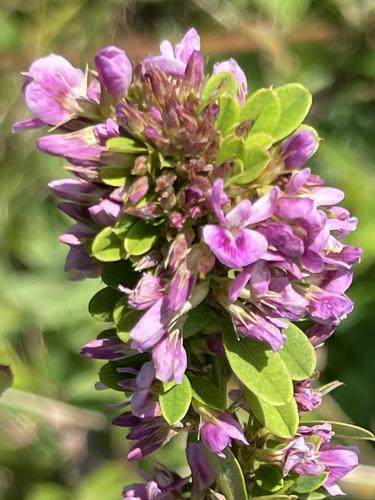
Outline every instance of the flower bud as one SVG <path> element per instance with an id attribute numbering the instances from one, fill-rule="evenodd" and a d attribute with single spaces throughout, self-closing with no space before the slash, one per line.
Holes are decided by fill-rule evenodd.
<path id="1" fill-rule="evenodd" d="M 95 62 L 100 80 L 110 94 L 117 98 L 122 97 L 127 91 L 132 79 L 132 66 L 124 51 L 114 46 L 109 46 L 98 52 L 95 58 Z"/>

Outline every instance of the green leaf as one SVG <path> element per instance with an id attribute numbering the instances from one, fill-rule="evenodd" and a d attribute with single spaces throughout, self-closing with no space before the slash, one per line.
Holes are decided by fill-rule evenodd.
<path id="1" fill-rule="evenodd" d="M 233 170 L 233 174 L 229 178 L 225 184 L 228 185 L 233 183 L 242 184 L 247 184 L 257 178 L 267 165 L 270 159 L 269 155 L 266 151 L 256 148 L 252 148 L 247 150 L 244 162 L 241 171 L 239 172 L 237 167 Z"/>
<path id="2" fill-rule="evenodd" d="M 224 162 L 229 160 L 232 161 L 243 154 L 243 147 L 244 143 L 242 139 L 232 135 L 227 137 L 222 141 L 216 156 L 215 162 L 218 164 L 224 163 Z"/>
<path id="3" fill-rule="evenodd" d="M 140 277 L 140 273 L 136 272 L 133 268 L 131 262 L 127 260 L 120 260 L 120 261 L 104 263 L 102 266 L 102 274 L 101 276 L 103 281 L 106 285 L 111 287 L 117 289 L 120 284 L 129 288 L 134 288 L 138 281 Z"/>
<path id="4" fill-rule="evenodd" d="M 263 149 L 261 150 L 267 149 L 273 145 L 274 141 L 273 137 L 269 134 L 261 132 L 257 133 L 251 134 L 245 139 L 245 145 L 246 149 L 256 148 L 259 149 Z"/>
<path id="5" fill-rule="evenodd" d="M 273 131 L 278 125 L 281 115 L 281 104 L 278 96 L 276 92 L 270 89 L 260 89 L 250 96 L 242 107 L 240 117 L 241 121 L 250 120 L 254 123 L 249 134 L 253 134 L 261 132 L 270 133 L 273 135 Z"/>
<path id="6" fill-rule="evenodd" d="M 112 151 L 123 153 L 127 153 L 131 154 L 136 153 L 143 153 L 147 150 L 146 146 L 130 138 L 120 137 L 116 137 L 108 140 L 106 143 L 107 148 Z"/>
<path id="7" fill-rule="evenodd" d="M 252 497 L 248 497 L 253 499 L 251 500 L 271 500 L 269 499 L 276 500 L 297 500 L 297 496 L 293 495 L 273 494 L 275 495 L 271 495 Z"/>
<path id="8" fill-rule="evenodd" d="M 256 484 L 261 488 L 266 491 L 273 493 L 279 491 L 283 486 L 283 479 L 281 471 L 278 467 L 269 464 L 265 464 L 260 466 L 256 473 Z"/>
<path id="9" fill-rule="evenodd" d="M 314 476 L 299 476 L 296 481 L 293 487 L 294 490 L 299 493 L 308 493 L 312 492 L 320 487 L 324 483 L 326 479 L 328 474 L 325 472 L 321 474 Z"/>
<path id="10" fill-rule="evenodd" d="M 13 373 L 11 367 L 6 365 L 1 364 L 0 367 L 0 395 L 2 395 L 6 390 L 12 386 L 13 382 Z"/>
<path id="11" fill-rule="evenodd" d="M 144 311 L 132 310 L 127 309 L 126 299 L 122 298 L 116 305 L 113 313 L 113 317 L 116 325 L 116 332 L 118 337 L 125 343 L 129 341 L 130 337 L 130 332 L 142 315 Z"/>
<path id="12" fill-rule="evenodd" d="M 98 233 L 92 243 L 91 251 L 94 257 L 100 261 L 105 262 L 111 262 L 120 260 L 122 255 L 121 242 L 114 233 L 111 227 L 106 227 Z"/>
<path id="13" fill-rule="evenodd" d="M 188 378 L 184 375 L 183 383 L 174 385 L 171 389 L 164 393 L 159 395 L 159 401 L 162 414 L 165 419 L 170 425 L 181 421 L 189 409 L 192 397 L 192 389 Z"/>
<path id="14" fill-rule="evenodd" d="M 239 104 L 235 98 L 229 95 L 224 95 L 219 98 L 219 112 L 218 117 L 215 124 L 215 128 L 220 131 L 222 135 L 226 135 L 234 125 L 238 122 L 238 118 L 240 110 Z"/>
<path id="15" fill-rule="evenodd" d="M 125 185 L 127 181 L 127 177 L 126 174 L 130 172 L 122 167 L 101 167 L 99 170 L 99 176 L 103 183 L 110 186 L 117 187 L 121 187 Z"/>
<path id="16" fill-rule="evenodd" d="M 275 89 L 275 91 L 281 103 L 281 116 L 277 126 L 271 132 L 275 140 L 281 140 L 295 130 L 302 122 L 308 113 L 312 103 L 312 97 L 310 93 L 303 85 L 296 83 L 291 83 Z"/>
<path id="17" fill-rule="evenodd" d="M 199 112 L 203 111 L 206 106 L 217 99 L 220 95 L 227 94 L 234 96 L 236 95 L 238 88 L 238 84 L 234 78 L 232 74 L 225 72 L 213 74 L 207 81 L 204 86 L 202 90 L 201 97 L 201 103 L 199 107 Z"/>
<path id="18" fill-rule="evenodd" d="M 220 490 L 224 495 L 227 500 L 248 500 L 245 482 L 241 467 L 234 455 L 227 447 L 224 452 L 225 454 L 225 459 L 219 457 L 215 454 L 207 450 L 206 452 L 208 460 L 215 474 L 217 484 Z"/>
<path id="19" fill-rule="evenodd" d="M 99 371 L 99 380 L 108 387 L 114 390 L 123 392 L 124 388 L 118 385 L 118 383 L 125 379 L 124 373 L 119 372 L 116 367 L 120 366 L 115 362 L 111 361 L 101 367 Z"/>
<path id="20" fill-rule="evenodd" d="M 122 296 L 122 294 L 115 290 L 111 288 L 107 287 L 107 288 L 102 289 L 95 294 L 90 301 L 88 308 L 91 315 L 97 320 L 103 322 L 109 322 L 113 321 L 113 311 L 117 302 Z"/>
<path id="21" fill-rule="evenodd" d="M 274 405 L 283 405 L 289 402 L 293 396 L 293 384 L 287 368 L 279 355 L 268 349 L 265 345 L 247 338 L 240 340 L 237 339 L 234 329 L 230 323 L 224 322 L 223 328 L 224 334 L 224 344 L 227 357 L 230 365 L 234 373 L 250 391 L 267 402 Z"/>
<path id="22" fill-rule="evenodd" d="M 338 388 L 344 385 L 344 384 L 342 381 L 336 380 L 334 381 L 333 381 L 323 385 L 316 389 L 322 396 L 329 394 L 329 393 Z"/>
<path id="23" fill-rule="evenodd" d="M 316 425 L 326 423 L 332 424 L 332 429 L 335 433 L 335 437 L 338 438 L 352 440 L 366 440 L 375 441 L 375 436 L 372 432 L 368 430 L 352 424 L 337 422 L 333 421 L 319 420 L 307 420 L 303 419 L 303 425 Z M 308 416 L 305 417 L 308 418 Z"/>
<path id="24" fill-rule="evenodd" d="M 161 229 L 151 225 L 143 221 L 138 221 L 130 228 L 126 234 L 124 242 L 126 252 L 130 255 L 137 256 L 142 255 L 150 250 L 155 242 Z"/>
<path id="25" fill-rule="evenodd" d="M 297 381 L 306 379 L 311 377 L 316 368 L 316 353 L 314 348 L 304 332 L 295 325 L 290 323 L 289 327 L 283 332 L 287 335 L 287 339 L 284 345 L 279 352 L 280 355 L 288 369 L 292 379 Z"/>
<path id="26" fill-rule="evenodd" d="M 202 303 L 196 307 L 189 312 L 187 319 L 183 326 L 183 336 L 185 339 L 190 337 L 203 330 L 207 324 L 211 322 L 215 316 L 215 311 L 206 304 Z"/>
<path id="27" fill-rule="evenodd" d="M 198 401 L 211 408 L 223 411 L 226 407 L 226 395 L 224 391 L 221 391 L 211 382 L 202 378 L 194 377 L 190 377 L 190 381 L 192 389 L 192 397 Z"/>
<path id="28" fill-rule="evenodd" d="M 327 493 L 319 492 L 312 492 L 308 494 L 303 496 L 303 500 L 323 500 L 328 498 L 328 494 Z"/>
<path id="29" fill-rule="evenodd" d="M 297 405 L 293 397 L 286 405 L 276 406 L 270 404 L 246 390 L 245 394 L 251 410 L 259 421 L 263 424 L 266 429 L 277 436 L 285 439 L 293 437 L 297 431 L 299 423 L 299 417 Z"/>

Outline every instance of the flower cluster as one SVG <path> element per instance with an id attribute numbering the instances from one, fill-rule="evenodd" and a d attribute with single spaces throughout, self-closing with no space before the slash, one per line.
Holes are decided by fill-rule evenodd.
<path id="1" fill-rule="evenodd" d="M 123 391 L 125 412 L 115 418 L 113 424 L 130 429 L 126 438 L 133 443 L 128 454 L 129 461 L 147 456 L 181 432 L 188 433 L 187 456 L 192 475 L 183 478 L 163 467 L 155 469 L 155 477 L 124 489 L 124 498 L 147 499 L 190 498 L 226 498 L 226 460 L 239 477 L 231 499 L 264 496 L 278 491 L 292 495 L 317 490 L 341 494 L 337 481 L 358 464 L 356 449 L 329 444 L 335 430 L 328 424 L 299 426 L 299 416 L 320 406 L 322 392 L 316 386 L 316 351 L 354 307 L 346 292 L 352 280 L 352 265 L 360 260 L 361 250 L 341 240 L 356 228 L 357 220 L 339 205 L 345 193 L 328 186 L 305 165 L 320 145 L 316 130 L 302 123 L 312 102 L 309 92 L 298 83 L 249 93 L 245 74 L 233 59 L 215 64 L 212 75 L 207 76 L 198 33 L 191 28 L 176 46 L 164 40 L 159 53 L 133 65 L 122 50 L 111 45 L 95 56 L 95 68 L 82 72 L 60 56 L 50 55 L 34 62 L 25 76 L 24 95 L 33 117 L 15 124 L 15 131 L 50 126 L 53 132 L 38 138 L 37 147 L 45 153 L 66 158 L 70 178 L 50 182 L 51 191 L 62 200 L 58 207 L 76 221 L 59 239 L 70 247 L 65 268 L 73 279 L 101 276 L 106 286 L 93 297 L 88 308 L 95 318 L 113 325 L 80 351 L 87 357 L 107 360 L 101 371 L 98 387 Z"/>

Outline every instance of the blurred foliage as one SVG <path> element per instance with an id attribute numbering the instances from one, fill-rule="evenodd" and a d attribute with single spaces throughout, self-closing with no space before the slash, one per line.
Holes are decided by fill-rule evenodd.
<path id="1" fill-rule="evenodd" d="M 357 307 L 322 354 L 323 380 L 342 379 L 346 384 L 334 397 L 346 414 L 358 424 L 375 430 L 374 363 L 375 338 L 372 331 L 375 314 L 375 143 L 374 139 L 375 93 L 375 5 L 373 0 L 108 0 L 2 0 L 0 7 L 0 291 L 0 364 L 11 365 L 14 373 L 14 389 L 9 389 L 0 401 L 0 497 L 9 500 L 114 500 L 120 497 L 121 486 L 138 478 L 136 465 L 125 463 L 125 440 L 123 431 L 110 428 L 109 422 L 114 413 L 108 406 L 115 395 L 93 390 L 99 366 L 79 356 L 79 348 L 97 334 L 99 327 L 87 314 L 87 301 L 101 285 L 96 281 L 73 283 L 66 281 L 63 271 L 66 249 L 56 239 L 68 224 L 68 218 L 58 213 L 46 186 L 49 181 L 63 175 L 62 162 L 44 156 L 35 150 L 33 132 L 14 137 L 10 132 L 12 122 L 26 115 L 21 92 L 21 71 L 26 70 L 33 59 L 51 52 L 61 53 L 78 65 L 91 59 L 97 48 L 114 42 L 139 58 L 149 50 L 142 42 L 147 37 L 155 48 L 161 36 L 176 39 L 191 25 L 197 25 L 207 43 L 210 61 L 235 56 L 247 72 L 250 89 L 299 80 L 313 91 L 315 100 L 310 120 L 324 139 L 314 162 L 327 181 L 344 189 L 347 194 L 345 204 L 361 221 L 351 240 L 364 248 L 364 257 L 350 293 Z M 185 468 L 185 464 L 178 443 L 174 442 L 159 453 L 158 460 Z M 372 449 L 365 453 L 367 463 L 375 464 Z"/>

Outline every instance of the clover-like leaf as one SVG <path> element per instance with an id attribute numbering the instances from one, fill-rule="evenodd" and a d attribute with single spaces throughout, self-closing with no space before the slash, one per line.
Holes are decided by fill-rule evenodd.
<path id="1" fill-rule="evenodd" d="M 165 419 L 170 425 L 181 421 L 189 409 L 192 397 L 192 389 L 188 378 L 185 375 L 181 384 L 176 384 L 171 388 L 165 392 L 159 395 L 159 401 L 162 414 Z"/>
<path id="2" fill-rule="evenodd" d="M 283 405 L 289 402 L 293 396 L 293 384 L 289 372 L 280 356 L 268 349 L 265 345 L 248 338 L 238 340 L 231 324 L 226 321 L 223 325 L 225 350 L 230 366 L 235 374 L 249 390 L 268 403 L 275 405 Z"/>
<path id="3" fill-rule="evenodd" d="M 112 262 L 120 260 L 122 256 L 122 248 L 121 241 L 117 237 L 111 227 L 106 227 L 98 233 L 92 242 L 91 251 L 94 257 L 98 260 L 104 262 Z"/>
<path id="4" fill-rule="evenodd" d="M 275 406 L 268 403 L 247 390 L 246 390 L 245 394 L 251 410 L 259 421 L 263 424 L 265 428 L 276 436 L 287 439 L 293 437 L 297 430 L 299 423 L 299 416 L 296 401 L 292 398 L 289 402 L 284 405 L 279 406 Z"/>

